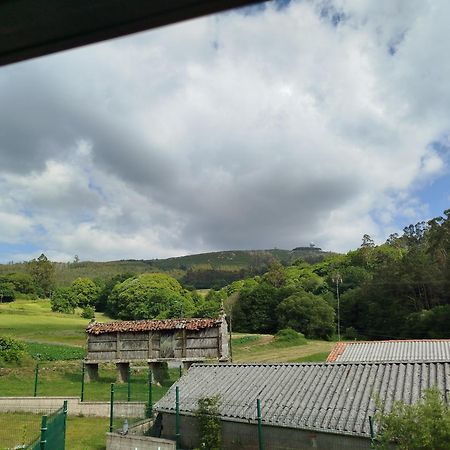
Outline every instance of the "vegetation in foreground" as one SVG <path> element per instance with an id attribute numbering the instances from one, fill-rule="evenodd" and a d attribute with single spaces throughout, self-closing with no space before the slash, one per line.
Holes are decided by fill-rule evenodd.
<path id="1" fill-rule="evenodd" d="M 450 449 L 450 408 L 437 388 L 431 388 L 426 391 L 422 399 L 412 405 L 408 405 L 401 402 L 396 402 L 389 413 L 383 413 L 383 404 L 379 405 L 379 411 L 376 415 L 375 419 L 378 429 L 374 448 L 381 450 L 392 449 L 393 443 L 396 449 L 401 450 L 417 449 L 444 450 Z"/>

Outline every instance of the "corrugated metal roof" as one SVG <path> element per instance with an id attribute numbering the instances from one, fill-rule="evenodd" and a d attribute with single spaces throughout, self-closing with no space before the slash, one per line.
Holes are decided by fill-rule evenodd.
<path id="1" fill-rule="evenodd" d="M 191 319 L 176 319 L 154 320 L 124 321 L 120 321 L 104 323 L 99 323 L 95 322 L 89 325 L 86 329 L 87 333 L 97 335 L 105 333 L 122 332 L 138 332 L 158 330 L 167 330 L 184 329 L 194 331 L 214 327 L 219 327 L 222 322 L 222 318 L 217 319 L 203 318 L 193 318 Z"/>
<path id="2" fill-rule="evenodd" d="M 259 364 L 239 365 L 227 364 L 205 365 L 193 365 L 190 369 L 176 384 L 180 390 L 180 413 L 191 414 L 196 411 L 198 398 L 221 395 L 220 414 L 222 418 L 230 420 L 256 421 L 256 399 L 260 399 L 262 407 L 263 424 L 335 433 L 370 436 L 368 417 L 374 414 L 375 408 L 374 398 L 378 398 L 385 403 L 386 409 L 390 409 L 395 399 L 411 404 L 420 398 L 425 389 L 435 385 L 443 392 L 450 390 L 450 362 L 425 362 L 421 363 L 334 363 L 288 364 Z M 162 399 L 154 405 L 156 411 L 175 412 L 175 384 Z"/>
<path id="3" fill-rule="evenodd" d="M 450 361 L 450 339 L 436 340 L 432 339 L 430 340 L 402 340 L 380 341 L 370 341 L 338 342 L 327 358 L 327 362 L 350 362 L 403 361 Z"/>

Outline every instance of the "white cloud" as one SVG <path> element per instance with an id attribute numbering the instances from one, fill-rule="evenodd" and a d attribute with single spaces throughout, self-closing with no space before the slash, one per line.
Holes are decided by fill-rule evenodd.
<path id="1" fill-rule="evenodd" d="M 30 241 L 37 239 L 54 255 L 92 259 L 160 257 L 198 251 L 231 248 L 293 247 L 312 241 L 326 249 L 347 250 L 358 245 L 365 232 L 383 241 L 402 218 L 412 219 L 427 209 L 415 199 L 417 185 L 432 180 L 447 170 L 443 156 L 430 144 L 448 135 L 450 111 L 450 64 L 447 60 L 450 6 L 446 1 L 392 1 L 370 2 L 343 0 L 337 1 L 295 2 L 279 12 L 270 2 L 263 13 L 248 15 L 233 13 L 188 22 L 6 68 L 0 74 L 0 90 L 9 108 L 0 106 L 0 118 L 6 130 L 0 143 L 1 187 L 11 200 L 0 209 L 16 215 L 34 226 L 26 229 Z M 333 14 L 339 14 L 340 22 L 333 25 Z M 33 235 L 36 226 L 45 230 Z"/>

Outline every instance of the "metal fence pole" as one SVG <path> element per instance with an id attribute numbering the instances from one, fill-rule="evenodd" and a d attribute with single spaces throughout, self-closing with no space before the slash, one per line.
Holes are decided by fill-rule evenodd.
<path id="1" fill-rule="evenodd" d="M 68 405 L 68 401 L 66 399 L 63 403 L 64 424 L 63 428 L 64 440 L 64 449 L 65 447 L 66 429 L 67 423 Z"/>
<path id="2" fill-rule="evenodd" d="M 80 401 L 83 402 L 84 400 L 84 395 L 85 377 L 85 365 L 83 361 L 82 365 L 82 369 L 81 384 L 81 390 Z"/>
<path id="3" fill-rule="evenodd" d="M 39 363 L 37 363 L 35 369 L 34 389 L 34 397 L 38 396 L 37 395 L 38 380 L 39 370 Z"/>
<path id="4" fill-rule="evenodd" d="M 152 372 L 150 368 L 149 367 L 148 380 L 148 405 L 147 414 L 148 418 L 152 417 L 153 416 L 152 393 Z"/>
<path id="5" fill-rule="evenodd" d="M 180 365 L 179 368 L 179 376 L 181 379 L 182 373 L 183 375 L 182 365 Z"/>
<path id="6" fill-rule="evenodd" d="M 128 365 L 127 374 L 127 401 L 130 402 L 131 400 L 131 369 L 130 365 Z"/>
<path id="7" fill-rule="evenodd" d="M 180 450 L 180 419 L 179 414 L 180 416 L 179 409 L 179 388 L 180 387 L 176 386 L 176 450 Z"/>
<path id="8" fill-rule="evenodd" d="M 112 432 L 113 430 L 113 420 L 114 412 L 113 414 L 114 406 L 114 383 L 111 383 L 110 402 L 110 415 L 109 432 Z"/>
<path id="9" fill-rule="evenodd" d="M 264 446 L 262 428 L 262 421 L 261 410 L 260 399 L 257 399 L 257 410 L 258 430 L 258 436 L 259 450 L 264 450 Z"/>
<path id="10" fill-rule="evenodd" d="M 47 417 L 45 414 L 43 417 L 42 415 L 41 429 L 40 446 L 40 450 L 44 450 L 46 449 L 46 445 L 47 425 Z"/>

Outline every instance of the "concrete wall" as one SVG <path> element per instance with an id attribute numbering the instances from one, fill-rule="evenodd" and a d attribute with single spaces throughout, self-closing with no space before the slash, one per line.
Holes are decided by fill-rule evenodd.
<path id="1" fill-rule="evenodd" d="M 176 448 L 175 442 L 173 441 L 151 437 L 132 435 L 127 435 L 123 436 L 113 433 L 106 433 L 106 449 L 109 450 L 175 450 Z"/>
<path id="2" fill-rule="evenodd" d="M 265 425 L 263 429 L 264 446 L 265 450 L 305 450 L 309 449 L 322 450 L 371 450 L 370 439 L 361 437 L 317 432 L 271 426 Z M 256 424 L 227 421 L 222 421 L 222 450 L 258 450 L 258 433 Z M 196 418 L 191 416 L 181 416 L 180 424 L 181 442 L 181 447 L 185 449 L 192 449 L 199 446 L 199 438 Z M 175 415 L 163 413 L 161 437 L 168 439 L 175 439 Z"/>
<path id="3" fill-rule="evenodd" d="M 109 417 L 110 411 L 110 402 L 81 402 L 78 397 L 0 397 L 0 412 L 45 412 L 59 409 L 63 404 L 63 400 L 68 400 L 68 415 L 79 415 L 101 417 Z M 114 402 L 114 416 L 118 418 L 140 418 L 145 417 L 145 403 L 141 402 Z"/>

